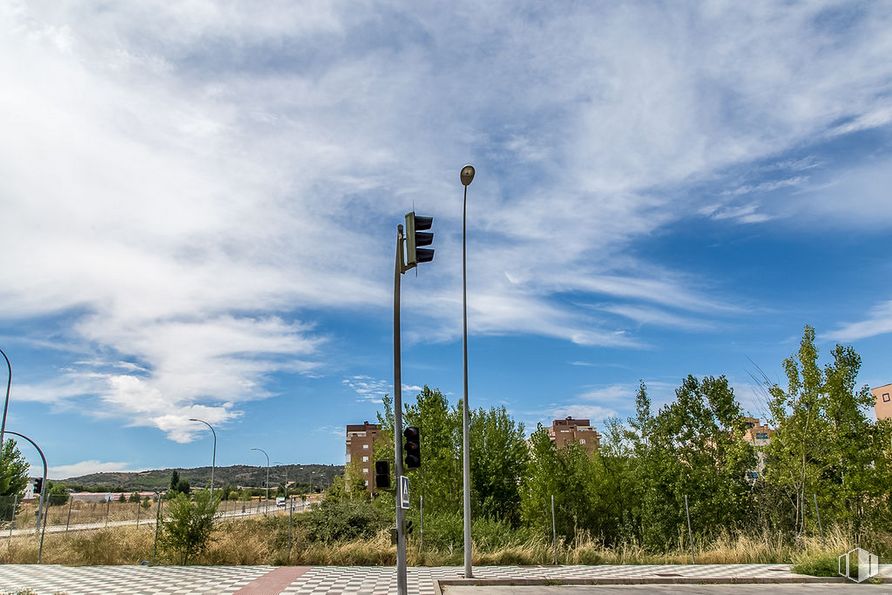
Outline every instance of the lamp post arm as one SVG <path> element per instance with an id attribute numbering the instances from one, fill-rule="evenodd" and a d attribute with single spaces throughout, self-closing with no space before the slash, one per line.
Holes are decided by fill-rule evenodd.
<path id="1" fill-rule="evenodd" d="M 10 360 L 4 351 L 0 348 L 0 353 L 3 357 L 6 363 L 8 370 L 8 378 L 5 398 L 2 417 L 2 422 L 0 422 L 0 460 L 2 460 L 2 447 L 5 437 L 7 416 L 12 375 L 12 368 Z"/>

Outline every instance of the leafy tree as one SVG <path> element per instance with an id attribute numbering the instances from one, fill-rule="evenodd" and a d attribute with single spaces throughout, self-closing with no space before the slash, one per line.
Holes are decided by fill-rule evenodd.
<path id="1" fill-rule="evenodd" d="M 28 463 L 18 447 L 15 439 L 7 439 L 3 446 L 2 459 L 0 462 L 0 497 L 12 497 L 17 495 L 21 498 L 28 484 L 29 479 L 28 475 L 30 467 Z"/>
<path id="2" fill-rule="evenodd" d="M 171 491 L 174 492 L 180 491 L 178 489 L 180 483 L 180 479 L 178 471 L 174 469 L 171 474 L 170 487 L 169 485 Z"/>
<path id="3" fill-rule="evenodd" d="M 868 414 L 873 399 L 867 387 L 856 388 L 856 380 L 861 364 L 860 356 L 849 346 L 836 345 L 831 353 L 832 361 L 821 368 L 813 328 L 806 325 L 798 352 L 784 361 L 788 387 L 771 386 L 769 407 L 776 432 L 768 449 L 765 474 L 766 490 L 773 498 L 765 503 L 777 512 L 772 519 L 781 528 L 799 535 L 808 528 L 818 531 L 816 514 L 812 518 L 813 504 L 817 503 L 823 523 L 850 523 L 858 535 L 867 524 L 888 518 L 889 487 L 892 483 L 884 424 L 874 424 Z"/>
<path id="4" fill-rule="evenodd" d="M 48 487 L 48 505 L 63 505 L 67 503 L 69 498 L 69 491 L 64 484 L 56 482 L 49 482 Z"/>
<path id="5" fill-rule="evenodd" d="M 135 491 L 130 494 L 128 501 L 131 503 L 139 503 L 141 499 L 139 492 Z"/>
<path id="6" fill-rule="evenodd" d="M 187 564 L 205 551 L 209 545 L 214 527 L 213 522 L 219 503 L 219 497 L 216 493 L 212 497 L 209 490 L 200 490 L 190 499 L 185 493 L 178 493 L 168 505 L 167 518 L 163 523 L 160 541 L 163 547 L 173 555 L 183 565 Z"/>
<path id="7" fill-rule="evenodd" d="M 662 408 L 653 420 L 642 468 L 645 492 L 642 517 L 654 520 L 645 527 L 644 541 L 651 546 L 665 545 L 675 536 L 682 534 L 685 522 L 684 497 L 688 496 L 692 521 L 696 521 L 698 533 L 711 537 L 720 531 L 735 531 L 741 528 L 750 516 L 752 497 L 746 473 L 757 465 L 753 448 L 743 438 L 745 423 L 742 412 L 725 377 L 705 377 L 702 381 L 689 375 L 676 391 L 676 401 Z"/>
<path id="8" fill-rule="evenodd" d="M 480 409 L 471 413 L 471 478 L 476 514 L 493 519 L 502 519 L 515 527 L 520 523 L 520 484 L 527 469 L 529 450 L 525 438 L 524 426 L 514 421 L 505 408 L 501 407 L 488 410 Z"/>
<path id="9" fill-rule="evenodd" d="M 118 498 L 118 502 L 123 503 L 127 502 L 127 497 L 123 494 L 125 493 L 121 492 Z"/>

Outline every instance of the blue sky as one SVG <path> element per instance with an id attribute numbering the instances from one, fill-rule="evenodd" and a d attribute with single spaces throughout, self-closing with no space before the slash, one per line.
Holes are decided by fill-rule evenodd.
<path id="1" fill-rule="evenodd" d="M 747 410 L 757 415 L 765 410 L 751 376 L 761 370 L 781 382 L 781 360 L 795 350 L 805 324 L 815 325 L 824 354 L 837 341 L 853 344 L 863 357 L 861 383 L 889 383 L 892 328 L 890 233 L 892 225 L 892 10 L 887 2 L 576 3 L 454 2 L 447 8 L 391 2 L 193 2 L 6 2 L 0 9 L 0 195 L 5 249 L 0 275 L 0 342 L 15 366 L 8 428 L 33 436 L 45 449 L 54 475 L 208 464 L 210 436 L 187 418 L 202 417 L 218 427 L 218 464 L 261 463 L 258 446 L 282 462 L 343 463 L 343 425 L 373 419 L 383 393 L 391 392 L 391 304 L 394 228 L 410 208 L 434 217 L 436 260 L 404 278 L 404 379 L 408 395 L 423 383 L 440 388 L 454 400 L 461 394 L 461 166 L 470 161 L 478 170 L 469 195 L 469 310 L 472 405 L 504 405 L 529 427 L 557 416 L 627 416 L 639 378 L 647 381 L 657 402 L 666 402 L 685 374 L 727 374 Z"/>

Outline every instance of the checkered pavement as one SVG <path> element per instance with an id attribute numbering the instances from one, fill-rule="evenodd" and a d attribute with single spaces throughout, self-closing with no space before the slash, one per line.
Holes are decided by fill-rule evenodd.
<path id="1" fill-rule="evenodd" d="M 211 567 L 149 567 L 127 566 L 70 567 L 50 565 L 0 565 L 0 594 L 30 589 L 40 595 L 59 593 L 116 595 L 121 594 L 194 595 L 208 593 L 231 594 L 242 589 L 250 593 L 252 582 L 275 570 L 273 566 Z M 623 565 L 581 566 L 506 566 L 474 567 L 475 578 L 492 579 L 577 579 L 608 578 L 753 578 L 768 579 L 796 577 L 787 565 L 752 564 L 748 565 Z M 292 581 L 281 593 L 305 595 L 337 594 L 348 595 L 386 595 L 396 591 L 394 567 L 341 567 L 312 567 Z M 435 595 L 434 580 L 462 579 L 462 567 L 414 567 L 408 569 L 408 591 L 424 595 Z"/>
<path id="2" fill-rule="evenodd" d="M 181 595 L 233 593 L 275 568 L 271 566 L 221 566 L 207 567 L 193 566 L 187 567 L 165 566 L 148 567 L 138 566 L 94 566 L 72 567 L 53 565 L 2 565 L 0 569 L 0 593 L 14 593 L 30 590 L 40 595 L 62 593 L 69 595 L 89 594 L 122 595 L 150 594 L 155 595 Z"/>

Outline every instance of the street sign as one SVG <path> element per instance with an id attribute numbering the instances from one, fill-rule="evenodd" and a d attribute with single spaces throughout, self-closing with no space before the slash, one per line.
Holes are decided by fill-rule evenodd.
<path id="1" fill-rule="evenodd" d="M 400 507 L 403 509 L 410 509 L 409 496 L 409 481 L 407 476 L 400 476 L 400 495 L 399 493 Z"/>

